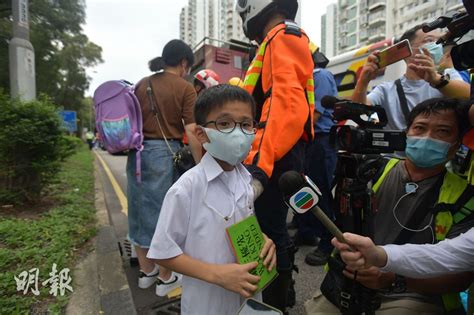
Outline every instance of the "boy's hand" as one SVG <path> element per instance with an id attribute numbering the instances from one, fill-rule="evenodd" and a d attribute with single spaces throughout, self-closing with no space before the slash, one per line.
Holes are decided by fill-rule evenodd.
<path id="1" fill-rule="evenodd" d="M 268 269 L 266 270 L 271 271 L 276 265 L 276 248 L 274 242 L 270 239 L 264 234 L 263 233 L 264 240 L 265 242 L 259 256 L 260 259 L 263 259 L 263 265 Z"/>
<path id="2" fill-rule="evenodd" d="M 217 284 L 226 289 L 232 291 L 241 295 L 242 297 L 247 298 L 251 297 L 257 289 L 257 284 L 260 279 L 260 277 L 250 274 L 250 271 L 258 266 L 258 262 L 251 262 L 243 265 L 237 264 L 231 264 L 217 265 L 218 271 L 218 279 Z"/>

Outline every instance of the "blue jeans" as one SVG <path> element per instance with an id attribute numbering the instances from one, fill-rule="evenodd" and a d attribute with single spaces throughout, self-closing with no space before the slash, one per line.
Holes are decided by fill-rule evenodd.
<path id="1" fill-rule="evenodd" d="M 127 187 L 129 238 L 132 243 L 143 248 L 149 248 L 158 220 L 163 200 L 168 190 L 177 179 L 178 175 L 174 169 L 172 159 L 172 155 L 164 140 L 146 140 L 144 143 L 144 148 L 141 154 L 141 183 L 138 183 L 135 173 L 136 167 L 136 151 L 130 151 L 128 155 L 127 166 L 127 177 L 128 183 Z M 179 141 L 168 141 L 174 153 L 179 149 L 180 145 Z"/>
<path id="2" fill-rule="evenodd" d="M 337 159 L 337 152 L 329 143 L 329 134 L 316 134 L 312 143 L 306 147 L 305 166 L 305 172 L 315 183 L 321 191 L 322 195 L 319 206 L 330 218 L 334 218 L 334 214 L 332 208 L 332 204 L 333 200 L 331 192 L 331 186 L 335 170 Z M 333 250 L 330 241 L 332 236 L 329 232 L 311 212 L 306 212 L 305 214 L 295 216 L 298 229 L 298 236 L 304 239 L 311 239 L 316 237 L 320 237 L 320 241 L 318 247 L 322 252 L 329 253 Z"/>

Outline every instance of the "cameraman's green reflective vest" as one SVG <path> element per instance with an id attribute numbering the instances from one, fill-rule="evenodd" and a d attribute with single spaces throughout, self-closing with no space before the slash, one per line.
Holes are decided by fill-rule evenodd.
<path id="1" fill-rule="evenodd" d="M 461 221 L 474 212 L 474 196 L 462 207 L 453 213 L 451 211 L 458 200 L 463 193 L 468 187 L 468 182 L 460 177 L 450 172 L 446 172 L 440 191 L 436 207 L 441 210 L 436 214 L 435 221 L 435 236 L 437 241 L 443 241 L 453 225 Z M 445 308 L 449 312 L 463 307 L 462 306 L 458 293 L 454 293 L 450 294 L 446 294 L 442 296 Z M 391 159 L 387 164 L 382 174 L 371 189 L 376 193 L 380 187 L 380 186 L 390 171 L 400 160 L 396 159 Z"/>

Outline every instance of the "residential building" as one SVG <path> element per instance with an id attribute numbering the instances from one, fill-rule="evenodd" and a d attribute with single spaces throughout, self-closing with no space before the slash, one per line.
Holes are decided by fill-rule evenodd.
<path id="1" fill-rule="evenodd" d="M 322 21 L 325 25 L 321 27 L 322 31 L 321 38 L 325 39 L 324 47 L 327 51 L 328 45 L 328 40 L 331 41 L 331 29 L 336 29 L 335 40 L 336 44 L 334 54 L 337 55 L 356 49 L 367 44 L 374 43 L 387 38 L 398 37 L 402 35 L 408 29 L 418 24 L 431 21 L 442 15 L 450 15 L 463 8 L 462 0 L 337 0 L 336 9 L 328 5 L 326 16 Z M 329 18 L 330 13 L 337 16 L 336 23 Z M 336 11 L 335 15 L 332 11 Z"/>
<path id="2" fill-rule="evenodd" d="M 321 43 L 315 43 L 321 46 L 321 50 L 327 57 L 331 57 L 336 55 L 337 42 L 336 43 L 337 33 L 337 4 L 330 4 L 327 8 L 326 13 L 321 18 Z"/>
<path id="3" fill-rule="evenodd" d="M 235 0 L 188 0 L 188 5 L 182 8 L 180 15 L 180 38 L 194 48 L 206 37 L 217 39 L 223 41 L 230 41 L 231 39 L 243 41 L 248 41 L 243 33 L 241 17 L 235 11 Z M 297 23 L 301 24 L 301 10 L 300 8 L 295 19 Z"/>

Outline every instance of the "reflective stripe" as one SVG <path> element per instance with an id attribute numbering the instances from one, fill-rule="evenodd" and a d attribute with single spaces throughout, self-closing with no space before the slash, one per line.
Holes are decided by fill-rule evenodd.
<path id="1" fill-rule="evenodd" d="M 456 175 L 452 173 L 447 172 L 444 179 L 440 195 L 439 196 L 438 203 L 454 204 L 461 195 L 467 186 L 467 181 Z"/>
<path id="2" fill-rule="evenodd" d="M 257 82 L 259 77 L 260 77 L 260 73 L 249 73 L 251 74 L 247 74 L 244 82 L 244 86 L 248 86 L 255 87 L 255 86 Z"/>
<path id="3" fill-rule="evenodd" d="M 307 96 L 308 102 L 310 105 L 314 105 L 315 101 L 314 94 L 315 93 L 308 90 L 307 92 Z"/>
<path id="4" fill-rule="evenodd" d="M 388 163 L 386 165 L 384 170 L 382 174 L 374 185 L 373 184 L 372 190 L 376 193 L 380 187 L 380 186 L 390 170 L 401 160 L 395 159 L 390 159 Z"/>
<path id="5" fill-rule="evenodd" d="M 254 68 L 259 68 L 261 69 L 263 65 L 263 61 L 255 60 L 254 60 L 251 66 L 251 69 L 249 70 L 253 70 Z M 258 70 L 258 69 L 254 69 L 256 70 Z"/>
<path id="6" fill-rule="evenodd" d="M 263 57 L 265 52 L 268 41 L 269 40 L 265 41 L 264 41 L 259 48 L 258 52 L 258 56 L 259 55 Z"/>
<path id="7" fill-rule="evenodd" d="M 306 91 L 308 102 L 310 105 L 314 105 L 315 104 L 314 91 L 314 82 L 313 78 L 309 79 L 308 78 L 306 89 Z"/>
<path id="8" fill-rule="evenodd" d="M 450 211 L 444 211 L 438 213 L 435 218 L 435 229 L 436 239 L 437 241 L 441 241 L 445 239 L 447 234 L 451 228 L 453 224 L 453 217 Z M 443 188 L 440 189 L 443 190 Z"/>

